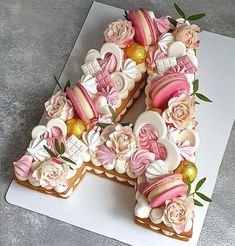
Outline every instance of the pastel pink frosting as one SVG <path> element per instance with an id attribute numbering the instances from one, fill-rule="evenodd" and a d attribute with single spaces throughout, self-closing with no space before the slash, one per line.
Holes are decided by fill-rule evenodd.
<path id="1" fill-rule="evenodd" d="M 155 155 L 147 150 L 143 149 L 139 149 L 132 155 L 131 160 L 129 165 L 130 169 L 130 171 L 134 173 L 135 175 L 139 176 L 143 174 L 148 166 L 155 160 Z"/>
<path id="2" fill-rule="evenodd" d="M 167 16 L 163 17 L 154 19 L 155 29 L 156 27 L 157 36 L 161 36 L 159 35 L 164 34 L 166 33 L 171 29 L 171 25 L 168 19 L 169 17 L 170 16 Z"/>
<path id="3" fill-rule="evenodd" d="M 116 105 L 119 99 L 118 93 L 116 89 L 114 88 L 116 87 L 112 87 L 108 85 L 107 87 L 102 87 L 100 90 L 99 95 L 104 96 L 107 100 L 108 105 Z"/>
<path id="4" fill-rule="evenodd" d="M 158 137 L 158 133 L 156 129 L 156 128 L 149 124 L 145 124 L 140 130 L 138 137 L 139 140 L 139 144 L 142 148 L 149 149 L 151 148 L 151 141 L 153 140 L 157 141 Z"/>
<path id="5" fill-rule="evenodd" d="M 115 161 L 116 155 L 114 150 L 110 148 L 108 148 L 105 144 L 101 144 L 103 145 L 98 146 L 96 153 L 96 157 L 99 163 L 100 162 L 102 164 L 106 165 L 111 164 Z"/>
<path id="6" fill-rule="evenodd" d="M 26 180 L 28 176 L 32 166 L 33 158 L 31 155 L 28 155 L 26 154 L 19 160 L 15 162 L 13 162 L 14 166 L 15 176 L 20 180 Z"/>
<path id="7" fill-rule="evenodd" d="M 152 50 L 150 50 L 147 55 L 146 60 L 148 67 L 153 70 L 157 70 L 156 63 L 155 61 L 163 58 L 166 56 L 164 52 L 159 49 L 158 49 L 154 51 Z"/>
<path id="8" fill-rule="evenodd" d="M 114 55 L 110 53 L 109 53 L 105 55 L 104 59 L 99 59 L 98 62 L 102 70 L 106 70 L 107 72 L 111 74 L 112 73 L 116 70 L 116 67 L 117 63 L 116 59 Z"/>

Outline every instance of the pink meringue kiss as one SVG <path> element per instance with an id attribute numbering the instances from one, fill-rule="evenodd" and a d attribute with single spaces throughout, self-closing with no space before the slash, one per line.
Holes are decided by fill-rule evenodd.
<path id="1" fill-rule="evenodd" d="M 103 144 L 99 146 L 98 147 L 98 148 L 96 152 L 96 157 L 99 163 L 100 162 L 102 164 L 106 165 L 111 164 L 113 163 L 116 157 L 116 155 L 114 151 L 115 150 L 113 150 L 109 148 L 104 144 Z"/>
<path id="2" fill-rule="evenodd" d="M 106 71 L 111 74 L 112 73 L 116 70 L 117 63 L 116 59 L 114 55 L 110 53 L 109 53 L 105 55 L 104 59 L 99 59 L 98 62 L 100 66 L 103 71 Z"/>
<path id="3" fill-rule="evenodd" d="M 131 160 L 129 165 L 130 169 L 130 171 L 134 173 L 135 175 L 139 176 L 143 174 L 148 166 L 155 160 L 155 154 L 152 153 L 147 150 L 141 149 L 139 150 L 138 150 L 132 155 Z"/>
<path id="4" fill-rule="evenodd" d="M 156 128 L 149 124 L 145 124 L 140 130 L 138 137 L 139 140 L 139 144 L 142 148 L 150 150 L 151 148 L 151 141 L 153 140 L 157 141 L 158 137 L 158 133 L 156 129 Z"/>
<path id="5" fill-rule="evenodd" d="M 27 178 L 32 166 L 33 158 L 31 155 L 24 155 L 21 159 L 15 162 L 13 162 L 14 166 L 14 170 L 16 178 L 23 181 L 27 180 Z"/>
<path id="6" fill-rule="evenodd" d="M 168 19 L 169 17 L 170 16 L 167 16 L 163 17 L 154 19 L 154 23 L 156 28 L 157 35 L 160 36 L 161 34 L 165 34 L 166 33 L 171 29 L 171 25 Z"/>

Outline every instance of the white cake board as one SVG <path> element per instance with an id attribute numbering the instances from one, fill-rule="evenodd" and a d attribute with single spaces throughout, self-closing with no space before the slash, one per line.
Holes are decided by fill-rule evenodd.
<path id="1" fill-rule="evenodd" d="M 48 216 L 85 229 L 110 237 L 132 245 L 196 245 L 199 237 L 208 206 L 206 203 L 203 208 L 196 208 L 193 235 L 192 239 L 187 243 L 172 239 L 142 228 L 133 222 L 134 194 L 135 193 L 133 189 L 90 174 L 87 175 L 70 198 L 66 200 L 57 198 L 27 189 L 17 184 L 13 181 L 6 196 L 6 200 L 10 203 Z M 233 67 L 235 54 L 235 43 L 234 39 L 206 32 L 200 34 L 201 46 L 197 54 L 199 59 L 200 64 L 198 77 L 200 80 L 200 91 L 212 99 L 213 103 L 203 103 L 197 107 L 197 118 L 199 122 L 197 130 L 200 136 L 201 141 L 199 150 L 197 152 L 197 164 L 199 171 L 199 178 L 207 177 L 207 181 L 201 191 L 211 197 L 223 155 L 230 133 L 235 113 L 235 88 Z M 85 55 L 90 48 L 100 48 L 103 41 L 103 32 L 107 24 L 116 19 L 122 18 L 123 10 L 118 8 L 94 2 L 92 6 L 59 81 L 63 83 L 69 79 L 74 82 L 80 78 L 81 74 L 80 67 L 84 60 Z M 142 95 L 125 118 L 125 122 L 134 120 L 138 114 L 144 110 L 143 95 Z"/>

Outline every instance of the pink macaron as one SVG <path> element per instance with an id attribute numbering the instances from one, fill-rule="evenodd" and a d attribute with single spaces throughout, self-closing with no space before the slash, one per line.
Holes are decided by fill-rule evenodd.
<path id="1" fill-rule="evenodd" d="M 157 41 L 157 33 L 155 27 L 154 22 L 150 15 L 148 11 L 144 9 L 139 9 L 141 10 L 131 10 L 129 13 L 129 18 L 132 22 L 132 23 L 135 28 L 135 35 L 136 41 L 140 44 L 144 46 L 149 45 L 155 45 Z"/>
<path id="2" fill-rule="evenodd" d="M 153 107 L 155 107 L 159 108 L 163 110 L 163 109 L 167 108 L 168 102 L 172 97 L 178 94 L 182 91 L 186 91 L 189 92 L 190 88 L 190 86 L 185 75 L 180 73 L 170 73 L 165 75 L 164 75 L 156 79 L 153 79 L 151 83 L 147 92 L 147 95 L 150 99 L 152 103 Z"/>
<path id="3" fill-rule="evenodd" d="M 89 123 L 90 120 L 98 117 L 98 115 L 93 102 L 91 98 L 83 86 L 79 83 L 77 83 L 74 87 L 70 88 L 68 87 L 66 88 L 66 92 L 73 105 L 74 109 L 76 112 L 79 118 L 86 123 Z"/>
<path id="4" fill-rule="evenodd" d="M 185 194 L 187 190 L 187 185 L 183 182 L 181 174 L 169 174 L 171 175 L 164 176 L 158 179 L 154 182 L 149 184 L 141 184 L 138 189 L 142 194 L 148 198 L 151 207 L 154 208 L 161 206 L 166 200 L 170 200 L 174 198 Z"/>

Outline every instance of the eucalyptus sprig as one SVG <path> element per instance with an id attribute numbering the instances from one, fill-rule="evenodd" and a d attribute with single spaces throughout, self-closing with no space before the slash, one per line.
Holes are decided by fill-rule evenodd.
<path id="1" fill-rule="evenodd" d="M 204 178 L 198 181 L 198 182 L 195 188 L 194 192 L 191 193 L 191 182 L 189 178 L 187 178 L 187 182 L 186 182 L 188 187 L 187 192 L 188 196 L 196 195 L 203 200 L 207 202 L 212 202 L 211 198 L 208 197 L 202 193 L 198 191 L 204 183 L 206 180 L 206 178 Z M 201 202 L 195 199 L 194 200 L 194 205 L 202 207 L 204 205 Z"/>
<path id="2" fill-rule="evenodd" d="M 184 20 L 185 23 L 187 21 L 198 20 L 204 17 L 205 15 L 206 14 L 202 13 L 191 15 L 187 17 L 187 16 L 180 6 L 175 3 L 174 2 L 174 6 L 176 11 Z M 170 17 L 168 19 L 171 24 L 175 26 L 177 25 L 177 21 L 174 19 Z"/>
<path id="3" fill-rule="evenodd" d="M 45 145 L 43 145 L 44 149 L 47 151 L 50 156 L 56 158 L 60 158 L 66 161 L 76 165 L 76 163 L 74 161 L 67 157 L 63 155 L 65 152 L 65 146 L 61 141 L 61 145 L 58 140 L 59 139 L 55 139 L 55 146 L 54 146 L 56 150 L 59 153 L 57 154 L 56 154 Z"/>
<path id="4" fill-rule="evenodd" d="M 56 83 L 61 90 L 66 91 L 66 89 L 68 86 L 69 88 L 71 83 L 70 80 L 67 81 L 65 86 L 63 89 L 62 87 L 59 82 L 59 81 L 55 75 L 54 74 L 54 79 Z"/>
<path id="5" fill-rule="evenodd" d="M 111 106 L 108 106 L 110 113 L 111 113 L 113 122 L 115 122 L 116 116 L 116 114 L 114 110 Z"/>
<path id="6" fill-rule="evenodd" d="M 198 92 L 199 88 L 199 81 L 197 78 L 193 83 L 193 91 L 191 95 L 194 95 L 201 100 L 207 102 L 212 102 L 209 98 L 202 94 Z M 198 102 L 196 102 L 196 104 L 201 104 Z"/>

